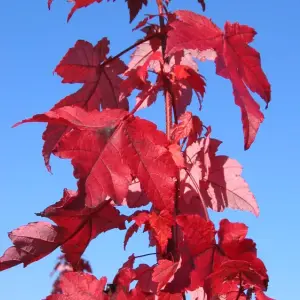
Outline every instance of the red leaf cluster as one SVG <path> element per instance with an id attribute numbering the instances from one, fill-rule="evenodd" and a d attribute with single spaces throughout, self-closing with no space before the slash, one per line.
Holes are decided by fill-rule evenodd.
<path id="1" fill-rule="evenodd" d="M 241 108 L 246 150 L 253 142 L 264 116 L 250 93 L 256 93 L 268 104 L 270 100 L 270 85 L 261 67 L 260 54 L 248 45 L 257 33 L 248 26 L 227 22 L 223 31 L 208 18 L 188 11 L 167 12 L 170 0 L 156 0 L 160 14 L 147 16 L 134 28 L 142 31 L 144 37 L 115 56 L 109 56 L 109 40 L 103 37 L 95 46 L 80 39 L 67 53 L 55 69 L 63 83 L 79 83 L 83 86 L 76 92 L 62 99 L 47 112 L 35 115 L 16 124 L 43 122 L 48 124 L 43 135 L 44 145 L 42 151 L 47 169 L 51 171 L 49 161 L 52 154 L 60 158 L 71 160 L 77 182 L 77 191 L 64 190 L 62 199 L 37 215 L 51 220 L 54 224 L 42 221 L 22 226 L 9 233 L 13 246 L 7 249 L 0 259 L 0 271 L 22 264 L 26 266 L 46 256 L 59 247 L 63 253 L 55 269 L 61 272 L 47 300 L 90 300 L 94 299 L 137 300 L 183 300 L 188 292 L 193 300 L 249 300 L 255 294 L 257 300 L 271 299 L 264 294 L 268 286 L 268 275 L 264 264 L 257 256 L 256 246 L 252 239 L 246 238 L 248 229 L 246 225 L 222 219 L 218 231 L 209 219 L 208 209 L 220 212 L 226 208 L 243 210 L 258 215 L 259 209 L 255 199 L 241 175 L 242 167 L 237 161 L 226 156 L 217 154 L 221 141 L 211 138 L 211 126 L 205 126 L 200 118 L 186 110 L 195 94 L 201 110 L 206 88 L 205 78 L 199 72 L 198 61 L 211 60 L 215 62 L 217 74 L 231 80 L 235 102 Z M 86 272 L 92 272 L 89 264 L 81 258 L 89 243 L 100 234 L 113 229 L 126 230 L 124 237 L 124 249 L 130 239 L 141 227 L 149 236 L 150 246 L 155 246 L 155 253 L 130 256 L 117 273 L 112 283 L 108 284 L 105 276 L 99 279 Z M 160 131 L 155 123 L 134 115 L 138 110 L 149 106 L 160 100 L 159 93 L 163 93 L 166 113 L 166 133 Z M 141 9 L 148 4 L 147 0 L 126 0 L 132 21 Z M 68 17 L 69 20 L 76 10 L 102 0 L 73 0 L 73 7 Z M 158 262 L 151 266 L 144 264 L 136 265 L 137 258 L 155 254 Z M 127 215 L 121 214 L 118 205 L 136 209 L 148 205 Z M 135 49 L 127 65 L 120 59 L 121 55 Z M 135 90 L 137 94 L 133 108 L 130 112 L 128 98 Z M 149 23 L 158 16 L 159 24 Z M 204 11 L 206 2 L 198 0 Z"/>
<path id="2" fill-rule="evenodd" d="M 264 264 L 257 256 L 255 243 L 250 239 L 246 238 L 247 228 L 243 223 L 232 223 L 226 219 L 221 221 L 219 229 L 216 233 L 213 223 L 197 215 L 181 215 L 176 218 L 176 222 L 183 233 L 183 238 L 180 245 L 180 260 L 176 262 L 166 259 L 159 259 L 157 265 L 151 266 L 141 264 L 134 269 L 135 256 L 131 256 L 128 260 L 119 270 L 112 284 L 105 290 L 102 284 L 106 282 L 106 278 L 97 279 L 89 274 L 84 274 L 68 272 L 61 275 L 60 286 L 63 295 L 53 295 L 46 299 L 65 299 L 59 297 L 75 297 L 75 292 L 85 294 L 87 298 L 77 298 L 82 299 L 116 299 L 182 299 L 182 292 L 189 292 L 195 300 L 206 292 L 207 299 L 246 299 L 249 290 L 256 294 L 256 299 L 262 300 L 267 299 L 263 292 L 267 289 L 268 277 Z M 130 285 L 134 281 L 138 282 L 134 288 L 130 289 Z M 219 242 L 214 240 L 217 232 Z M 101 290 L 97 289 L 98 285 Z"/>

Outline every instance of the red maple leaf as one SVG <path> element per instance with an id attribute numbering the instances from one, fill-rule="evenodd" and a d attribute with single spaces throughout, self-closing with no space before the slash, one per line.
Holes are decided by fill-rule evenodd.
<path id="1" fill-rule="evenodd" d="M 84 196 L 82 189 L 80 194 L 71 191 L 65 190 L 63 198 L 58 202 L 37 215 L 48 218 L 54 221 L 58 226 L 52 225 L 46 222 L 37 222 L 22 226 L 10 233 L 9 236 L 15 246 L 8 249 L 0 259 L 0 269 L 6 269 L 21 263 L 25 266 L 40 259 L 60 247 L 65 254 L 66 259 L 74 266 L 77 266 L 81 256 L 91 241 L 101 233 L 114 228 L 125 229 L 125 225 L 126 217 L 121 215 L 117 209 L 111 205 L 110 201 L 105 202 L 93 209 L 86 208 Z"/>
<path id="2" fill-rule="evenodd" d="M 81 40 L 77 41 L 74 47 L 70 49 L 54 71 L 62 77 L 64 83 L 83 83 L 84 85 L 76 92 L 64 98 L 55 105 L 52 110 L 66 106 L 79 106 L 87 111 L 98 110 L 108 108 L 119 108 L 128 109 L 128 99 L 120 94 L 120 87 L 122 81 L 119 75 L 124 72 L 126 68 L 123 62 L 119 59 L 115 59 L 109 63 L 107 60 L 107 55 L 109 52 L 109 42 L 107 38 L 103 38 L 94 46 L 88 42 Z M 50 172 L 51 169 L 49 163 L 50 155 L 56 146 L 66 133 L 70 132 L 70 127 L 62 125 L 53 124 L 49 124 L 43 134 L 43 139 L 45 142 L 43 148 L 43 154 L 46 166 Z"/>
<path id="3" fill-rule="evenodd" d="M 119 108 L 128 109 L 128 102 L 126 98 L 120 96 L 120 86 L 122 79 L 118 76 L 126 71 L 126 66 L 119 58 L 115 58 L 112 60 L 106 58 L 109 51 L 109 42 L 107 38 L 103 38 L 94 46 L 88 42 L 83 40 L 77 41 L 74 47 L 69 49 L 69 50 L 55 69 L 56 73 L 63 78 L 62 83 L 84 83 L 83 87 L 75 94 L 70 98 L 66 98 L 57 104 L 55 108 L 68 105 L 76 105 L 80 106 L 84 105 L 88 110 L 92 110 L 101 106 L 102 109 L 109 108 Z"/>
<path id="4" fill-rule="evenodd" d="M 252 42 L 256 33 L 254 29 L 250 27 L 236 23 L 232 24 L 228 22 L 225 25 L 225 30 L 223 48 L 221 51 L 220 55 L 216 61 L 217 73 L 225 78 L 229 78 L 232 82 L 236 104 L 241 108 L 246 150 L 250 147 L 254 140 L 260 124 L 263 120 L 263 114 L 259 111 L 259 106 L 248 91 L 247 87 L 253 92 L 259 94 L 262 99 L 269 103 L 271 96 L 271 87 L 261 67 L 260 55 L 257 51 L 248 45 L 248 43 Z"/>
<path id="5" fill-rule="evenodd" d="M 225 25 L 225 32 L 223 33 L 212 21 L 205 17 L 188 11 L 178 11 L 175 13 L 179 20 L 172 21 L 170 25 L 173 29 L 168 32 L 168 41 L 167 52 L 169 55 L 185 49 L 196 49 L 201 51 L 210 49 L 214 49 L 218 54 L 216 61 L 217 74 L 222 76 L 231 80 L 233 87 L 235 99 L 235 103 L 241 108 L 244 134 L 244 139 L 245 149 L 249 148 L 253 142 L 261 122 L 263 121 L 263 115 L 260 110 L 259 106 L 248 91 L 247 86 L 251 91 L 260 95 L 267 103 L 270 101 L 271 89 L 270 85 L 261 67 L 260 56 L 258 52 L 247 44 L 253 40 L 256 33 L 253 28 L 236 23 L 232 24 L 228 22 Z"/>
<path id="6" fill-rule="evenodd" d="M 67 260 L 74 265 L 77 265 L 80 258 L 92 239 L 96 238 L 99 234 L 111 229 L 116 228 L 122 230 L 126 228 L 125 225 L 126 217 L 120 214 L 120 212 L 108 201 L 97 207 L 92 209 L 85 207 L 85 194 L 82 188 L 79 194 L 65 189 L 63 197 L 60 201 L 53 205 L 46 208 L 43 212 L 38 214 L 39 216 L 46 217 L 55 222 L 58 226 L 66 231 L 69 235 L 67 240 L 62 244 L 61 248 L 65 255 Z"/>
<path id="7" fill-rule="evenodd" d="M 226 207 L 234 209 L 239 209 L 249 211 L 257 215 L 259 214 L 259 209 L 253 195 L 250 191 L 248 185 L 241 176 L 242 168 L 238 162 L 226 156 L 216 156 L 215 153 L 220 142 L 212 138 L 205 148 L 205 139 L 201 139 L 186 149 L 186 162 L 191 165 L 188 167 L 190 174 L 184 174 L 184 171 L 181 172 L 183 177 L 181 183 L 184 187 L 184 192 L 186 195 L 186 202 L 189 203 L 191 198 L 197 196 L 203 198 L 207 206 L 217 211 L 223 211 Z"/>
<path id="8" fill-rule="evenodd" d="M 15 266 L 19 264 L 23 263 L 25 267 L 30 264 L 44 257 L 53 251 L 57 248 L 66 240 L 67 236 L 67 232 L 62 228 L 53 225 L 47 222 L 34 222 L 27 225 L 19 227 L 8 234 L 14 246 L 8 248 L 0 259 L 0 271 L 2 271 Z"/>
<path id="9" fill-rule="evenodd" d="M 103 277 L 98 280 L 96 277 L 90 274 L 77 272 L 67 272 L 62 275 L 60 279 L 60 287 L 62 291 L 62 294 L 54 294 L 47 297 L 46 300 L 64 300 L 68 299 L 93 300 L 95 299 L 100 300 L 108 300 L 109 296 L 103 292 L 107 281 L 106 277 Z"/>
<path id="10" fill-rule="evenodd" d="M 55 155 L 64 158 L 71 158 L 75 177 L 79 179 L 79 185 L 84 184 L 86 192 L 86 205 L 95 207 L 109 196 L 118 203 L 122 202 L 128 191 L 128 187 L 131 182 L 131 175 L 138 178 L 146 194 L 153 202 L 156 208 L 161 209 L 173 210 L 173 199 L 175 192 L 175 180 L 177 169 L 170 153 L 167 149 L 168 143 L 166 136 L 163 132 L 158 131 L 153 123 L 133 116 L 129 117 L 125 111 L 116 109 L 101 112 L 93 111 L 89 113 L 77 107 L 64 107 L 47 113 L 34 116 L 17 124 L 29 122 L 48 122 L 48 124 L 64 124 L 75 128 L 60 141 L 55 151 Z M 152 164 L 154 159 L 156 163 Z"/>

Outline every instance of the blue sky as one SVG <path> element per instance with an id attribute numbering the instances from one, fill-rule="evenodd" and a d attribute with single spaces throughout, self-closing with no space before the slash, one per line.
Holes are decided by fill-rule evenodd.
<path id="1" fill-rule="evenodd" d="M 300 267 L 298 254 L 299 242 L 296 236 L 300 208 L 298 191 L 300 160 L 298 156 L 300 148 L 298 119 L 300 111 L 298 95 L 300 61 L 299 56 L 300 42 L 298 13 L 300 8 L 299 1 L 292 0 L 285 6 L 280 0 L 270 1 L 253 0 L 249 1 L 229 0 L 225 1 L 209 0 L 205 14 L 222 27 L 226 20 L 252 26 L 257 30 L 258 34 L 253 45 L 260 51 L 264 69 L 272 85 L 273 98 L 255 143 L 249 151 L 244 152 L 239 110 L 234 104 L 230 82 L 215 75 L 214 63 L 200 64 L 201 73 L 206 77 L 208 86 L 203 109 L 200 116 L 206 123 L 212 125 L 214 137 L 224 141 L 219 152 L 236 159 L 244 166 L 244 175 L 256 196 L 261 212 L 259 219 L 246 212 L 229 211 L 225 213 L 212 215 L 215 222 L 225 217 L 233 221 L 244 221 L 249 227 L 249 235 L 257 244 L 259 256 L 266 264 L 270 277 L 270 286 L 268 295 L 280 300 L 295 299 Z M 46 171 L 41 154 L 43 124 L 31 124 L 12 129 L 11 125 L 34 114 L 46 111 L 56 102 L 78 87 L 60 84 L 60 77 L 52 76 L 53 69 L 68 49 L 80 38 L 95 43 L 105 35 L 111 39 L 111 53 L 115 54 L 133 43 L 140 35 L 132 32 L 128 25 L 129 15 L 124 1 L 96 4 L 76 12 L 68 25 L 65 21 L 71 4 L 58 0 L 54 1 L 52 12 L 48 11 L 45 1 L 1 1 L 0 10 L 1 43 L 0 54 L 0 95 L 2 106 L 0 113 L 1 148 L 0 153 L 1 210 L 0 225 L 0 256 L 11 244 L 6 232 L 38 219 L 34 214 L 60 199 L 63 188 L 76 188 L 69 161 L 52 160 L 53 176 Z M 55 252 L 44 259 L 29 266 L 25 269 L 21 266 L 0 273 L 1 300 L 38 300 L 48 295 L 54 278 L 48 277 L 60 252 Z M 146 241 L 145 236 L 139 235 L 132 239 L 126 252 L 122 252 L 123 232 L 114 232 L 100 237 L 91 244 L 83 257 L 90 259 L 96 277 L 106 275 L 110 278 L 132 252 L 139 254 L 147 252 L 141 245 Z M 185 8 L 202 12 L 196 0 L 183 1 L 173 0 L 172 9 Z M 162 127 L 163 115 L 162 107 L 157 106 L 140 114 L 147 118 L 157 117 Z M 151 5 L 141 13 L 156 12 Z M 198 112 L 196 103 L 191 109 Z M 128 55 L 123 59 L 128 62 Z"/>

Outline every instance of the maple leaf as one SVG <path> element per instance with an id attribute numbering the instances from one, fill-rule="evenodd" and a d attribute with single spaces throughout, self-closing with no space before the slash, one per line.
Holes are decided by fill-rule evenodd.
<path id="1" fill-rule="evenodd" d="M 212 162 L 212 166 L 207 180 L 209 184 L 207 191 L 209 198 L 209 206 L 216 211 L 222 211 L 226 207 L 249 211 L 258 216 L 259 214 L 259 209 L 253 194 L 250 191 L 248 185 L 241 176 L 242 168 L 240 164 L 235 160 L 231 159 L 226 156 L 217 156 Z"/>
<path id="2" fill-rule="evenodd" d="M 253 92 L 259 94 L 261 98 L 265 100 L 267 104 L 270 102 L 271 96 L 271 87 L 261 67 L 261 62 L 259 53 L 247 44 L 251 42 L 256 34 L 254 29 L 250 27 L 236 23 L 232 24 L 230 22 L 226 22 L 225 27 L 224 42 L 222 51 L 219 59 L 216 60 L 217 72 L 220 75 L 231 80 L 233 85 L 235 100 L 236 104 L 241 108 L 245 140 L 245 150 L 250 147 L 254 140 L 260 124 L 263 120 L 263 114 L 259 111 L 259 106 L 250 94 L 246 86 Z"/>
<path id="3" fill-rule="evenodd" d="M 63 198 L 57 203 L 46 208 L 43 212 L 38 214 L 40 216 L 49 218 L 68 233 L 68 239 L 60 246 L 65 255 L 66 259 L 73 265 L 77 265 L 80 258 L 92 239 L 96 238 L 99 234 L 111 229 L 116 228 L 122 230 L 126 229 L 125 225 L 126 217 L 120 214 L 120 212 L 108 201 L 93 209 L 90 209 L 84 206 L 85 202 L 85 194 L 82 188 L 79 193 L 67 190 L 64 190 Z"/>
<path id="4" fill-rule="evenodd" d="M 9 237 L 14 245 L 13 247 L 8 248 L 0 259 L 0 271 L 2 271 L 15 266 L 19 264 L 23 263 L 25 267 L 30 264 L 44 257 L 59 247 L 59 245 L 63 243 L 67 237 L 67 232 L 62 229 L 47 222 L 34 222 L 18 228 L 9 233 Z"/>
<path id="5" fill-rule="evenodd" d="M 91 240 L 101 233 L 114 228 L 125 229 L 125 225 L 126 217 L 121 215 L 117 209 L 110 204 L 110 200 L 106 202 L 94 209 L 84 208 L 84 194 L 79 194 L 65 189 L 63 198 L 58 202 L 37 215 L 48 218 L 54 221 L 58 226 L 52 225 L 46 222 L 37 222 L 22 226 L 10 233 L 9 236 L 15 246 L 8 248 L 4 254 L 0 259 L 0 270 L 4 270 L 21 263 L 25 266 L 42 258 L 61 246 L 66 258 L 73 266 L 77 266 L 81 256 Z"/>
<path id="6" fill-rule="evenodd" d="M 226 156 L 216 156 L 215 153 L 220 143 L 219 140 L 203 138 L 188 147 L 186 151 L 187 158 L 186 162 L 190 164 L 189 171 L 191 176 L 184 174 L 184 171 L 181 172 L 182 176 L 181 182 L 186 197 L 185 201 L 189 203 L 190 199 L 195 196 L 200 197 L 204 200 L 207 206 L 217 211 L 222 211 L 226 208 L 245 210 L 251 212 L 257 216 L 260 213 L 254 196 L 250 191 L 248 185 L 241 176 L 242 168 L 238 162 Z M 200 189 L 202 183 L 205 187 Z M 208 142 L 205 147 L 206 140 Z"/>
<path id="7" fill-rule="evenodd" d="M 271 87 L 261 67 L 260 55 L 257 51 L 248 45 L 253 39 L 256 33 L 253 28 L 236 23 L 232 24 L 228 22 L 225 25 L 225 31 L 224 33 L 211 21 L 205 17 L 191 12 L 179 10 L 175 13 L 179 20 L 172 21 L 170 25 L 173 29 L 168 32 L 168 40 L 167 51 L 168 55 L 173 54 L 184 49 L 196 49 L 201 51 L 210 49 L 214 49 L 218 55 L 215 61 L 217 74 L 222 76 L 231 80 L 233 87 L 235 99 L 235 103 L 241 108 L 244 134 L 244 141 L 245 149 L 249 148 L 254 140 L 260 125 L 264 118 L 259 106 L 248 91 L 247 87 L 253 92 L 259 94 L 262 99 L 269 103 L 271 96 Z"/>
<path id="8" fill-rule="evenodd" d="M 128 109 L 128 99 L 120 94 L 120 88 L 122 81 L 118 75 L 124 72 L 126 68 L 123 62 L 119 59 L 115 59 L 111 62 L 107 63 L 107 55 L 109 52 L 109 42 L 107 38 L 103 38 L 94 46 L 88 42 L 81 40 L 77 41 L 74 47 L 70 49 L 54 71 L 63 77 L 63 82 L 70 83 L 84 83 L 84 85 L 76 92 L 66 97 L 57 103 L 52 110 L 66 106 L 77 106 L 89 111 L 96 109 L 100 111 L 100 106 L 103 108 L 119 108 Z M 70 131 L 70 127 L 56 124 L 49 124 L 43 134 L 44 145 L 42 151 L 47 169 L 51 171 L 49 162 L 51 153 L 62 138 L 66 134 Z M 103 66 L 104 60 L 107 64 Z"/>
<path id="9" fill-rule="evenodd" d="M 73 300 L 77 299 L 84 300 L 92 300 L 96 299 L 101 300 L 107 300 L 110 298 L 103 292 L 107 281 L 106 277 L 103 277 L 98 280 L 96 277 L 90 274 L 77 272 L 68 272 L 63 274 L 60 280 L 60 286 L 63 294 L 54 294 L 47 297 L 46 300 L 67 300 L 65 299 Z"/>
<path id="10" fill-rule="evenodd" d="M 164 133 L 157 130 L 155 124 L 137 117 L 128 117 L 127 112 L 119 109 L 87 112 L 78 107 L 63 107 L 56 110 L 34 116 L 15 125 L 28 122 L 47 122 L 51 124 L 63 124 L 75 128 L 61 140 L 55 151 L 55 155 L 64 158 L 71 158 L 74 166 L 74 176 L 79 179 L 79 185 L 84 184 L 87 196 L 86 205 L 93 207 L 104 201 L 108 195 L 118 203 L 122 203 L 128 191 L 128 187 L 131 182 L 131 175 L 138 178 L 148 198 L 152 200 L 155 207 L 161 209 L 174 210 L 173 201 L 175 193 L 175 180 L 177 169 L 170 153 L 167 149 L 168 141 Z"/>
<path id="11" fill-rule="evenodd" d="M 128 109 L 128 104 L 127 99 L 121 98 L 119 96 L 119 87 L 122 81 L 119 75 L 125 72 L 126 66 L 119 58 L 107 59 L 107 55 L 109 51 L 109 42 L 107 38 L 103 38 L 94 46 L 88 42 L 83 40 L 77 41 L 74 47 L 69 49 L 69 50 L 55 69 L 56 73 L 63 78 L 62 83 L 84 83 L 81 93 L 80 102 L 88 102 L 87 106 L 94 108 L 100 105 L 103 109 L 108 108 L 121 108 Z M 64 100 L 64 105 L 71 105 L 75 104 L 79 101 L 73 98 Z M 58 106 L 61 107 L 62 103 Z"/>

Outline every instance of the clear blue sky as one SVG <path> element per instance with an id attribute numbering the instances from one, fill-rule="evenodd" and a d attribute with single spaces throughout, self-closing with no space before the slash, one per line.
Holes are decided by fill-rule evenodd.
<path id="1" fill-rule="evenodd" d="M 226 20 L 252 26 L 259 32 L 253 45 L 260 51 L 264 68 L 272 85 L 273 98 L 255 143 L 249 151 L 244 152 L 239 109 L 234 105 L 230 82 L 216 76 L 213 62 L 200 65 L 202 73 L 207 79 L 208 88 L 201 117 L 213 127 L 213 136 L 224 141 L 219 153 L 226 154 L 239 160 L 244 167 L 244 175 L 256 196 L 262 213 L 258 219 L 247 212 L 228 211 L 224 214 L 213 214 L 213 220 L 217 222 L 225 216 L 234 221 L 243 221 L 250 227 L 249 234 L 257 242 L 259 257 L 264 260 L 270 274 L 270 287 L 268 295 L 280 300 L 295 299 L 299 283 L 299 242 L 296 235 L 299 219 L 299 171 L 300 129 L 298 119 L 300 111 L 299 96 L 300 43 L 299 26 L 299 1 L 291 0 L 286 4 L 279 0 L 272 1 L 250 0 L 246 1 L 232 0 L 207 0 L 207 14 L 221 27 Z M 29 124 L 14 129 L 10 128 L 15 122 L 39 112 L 47 111 L 55 103 L 78 87 L 60 84 L 60 78 L 52 75 L 53 69 L 68 49 L 73 46 L 77 39 L 84 39 L 93 43 L 107 35 L 111 40 L 112 54 L 115 54 L 135 41 L 139 34 L 132 34 L 126 5 L 124 1 L 96 4 L 76 12 L 70 23 L 66 25 L 66 18 L 71 5 L 61 0 L 54 1 L 52 11 L 48 13 L 46 1 L 1 1 L 0 10 L 1 43 L 0 54 L 0 95 L 2 106 L 0 113 L 1 146 L 0 151 L 1 212 L 0 223 L 0 256 L 11 244 L 6 232 L 39 219 L 33 215 L 61 198 L 63 188 L 76 188 L 69 161 L 52 160 L 53 176 L 46 171 L 41 154 L 43 124 Z M 38 300 L 48 295 L 53 281 L 49 276 L 59 252 L 55 252 L 46 258 L 29 266 L 25 269 L 20 266 L 0 273 L 0 300 Z M 132 252 L 140 254 L 147 252 L 141 245 L 145 239 L 141 234 L 132 239 L 126 253 L 122 252 L 123 231 L 104 235 L 91 243 L 83 257 L 90 259 L 96 276 L 106 275 L 110 278 Z M 185 8 L 201 11 L 196 0 L 173 0 L 172 9 Z M 164 117 L 159 106 L 141 114 L 150 118 L 156 116 Z M 156 12 L 150 5 L 143 13 Z M 123 59 L 128 62 L 128 55 Z"/>

